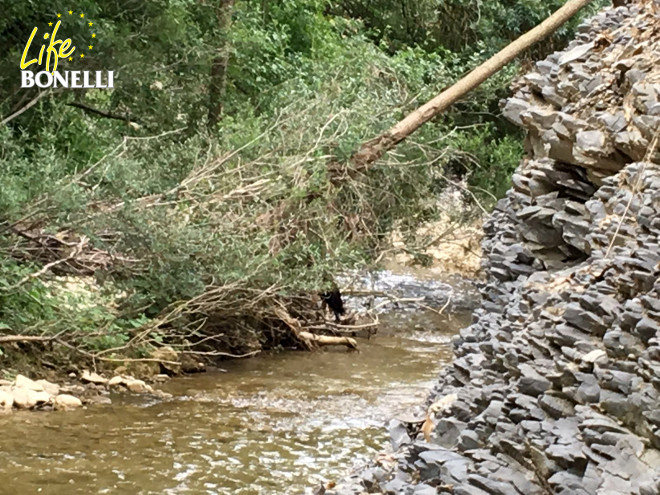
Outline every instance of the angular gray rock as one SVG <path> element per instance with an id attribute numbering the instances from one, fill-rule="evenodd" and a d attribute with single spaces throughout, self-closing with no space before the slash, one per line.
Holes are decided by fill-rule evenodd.
<path id="1" fill-rule="evenodd" d="M 483 262 L 487 278 L 481 289 L 483 304 L 473 313 L 473 324 L 454 341 L 455 361 L 440 374 L 426 406 L 455 393 L 451 407 L 428 411 L 436 430 L 430 432 L 428 443 L 396 424 L 391 430 L 397 463 L 372 490 L 397 494 L 428 493 L 481 494 L 648 495 L 660 493 L 660 190 L 660 151 L 648 148 L 660 125 L 660 7 L 657 0 L 637 0 L 617 8 L 607 8 L 578 28 L 578 37 L 563 52 L 552 54 L 517 84 L 515 94 L 503 106 L 503 116 L 526 129 L 528 154 L 513 175 L 511 188 L 484 223 Z M 359 473 L 350 481 L 359 484 Z"/>

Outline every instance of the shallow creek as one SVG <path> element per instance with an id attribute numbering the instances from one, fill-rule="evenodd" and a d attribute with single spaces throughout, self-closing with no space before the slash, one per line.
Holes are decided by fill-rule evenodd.
<path id="1" fill-rule="evenodd" d="M 451 358 L 450 338 L 470 320 L 465 311 L 447 318 L 429 311 L 383 315 L 380 332 L 369 340 L 359 339 L 360 353 L 337 350 L 312 353 L 288 351 L 264 354 L 255 359 L 227 362 L 225 370 L 174 379 L 161 387 L 175 397 L 167 402 L 126 395 L 114 395 L 112 405 L 91 407 L 86 410 L 63 413 L 18 413 L 0 418 L 0 494 L 102 494 L 299 494 L 322 481 L 338 478 L 388 447 L 386 425 L 390 418 L 423 401 L 439 368 Z"/>

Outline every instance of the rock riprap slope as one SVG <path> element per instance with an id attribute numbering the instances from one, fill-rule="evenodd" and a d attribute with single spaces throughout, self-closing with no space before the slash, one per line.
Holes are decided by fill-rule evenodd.
<path id="1" fill-rule="evenodd" d="M 513 176 L 512 188 L 485 224 L 484 261 L 488 280 L 482 289 L 483 303 L 455 343 L 455 362 L 443 371 L 428 403 L 427 435 L 412 432 L 412 422 L 392 421 L 391 428 L 395 454 L 377 461 L 331 493 L 374 492 L 416 494 L 451 493 L 460 495 L 617 494 L 660 495 L 660 192 L 660 155 L 656 141 L 660 126 L 660 3 L 649 0 L 606 10 L 584 24 L 569 47 L 536 64 L 535 70 L 521 79 L 503 108 L 506 117 L 527 129 L 528 155 Z"/>

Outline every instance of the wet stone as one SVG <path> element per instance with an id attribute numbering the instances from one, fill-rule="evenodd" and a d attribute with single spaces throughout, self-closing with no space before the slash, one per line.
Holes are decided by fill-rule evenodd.
<path id="1" fill-rule="evenodd" d="M 456 495 L 492 495 L 491 493 L 480 489 L 472 485 L 467 486 L 462 486 L 454 487 L 453 493 Z"/>
<path id="2" fill-rule="evenodd" d="M 458 443 L 458 448 L 462 451 L 473 450 L 481 447 L 481 443 L 479 435 L 473 430 L 467 429 L 461 433 Z M 660 424 L 660 412 L 657 419 Z"/>
<path id="3" fill-rule="evenodd" d="M 594 403 L 598 402 L 600 398 L 600 388 L 597 383 L 595 378 L 591 378 L 591 379 L 580 384 L 577 389 L 575 397 L 577 401 L 583 404 Z"/>
<path id="4" fill-rule="evenodd" d="M 413 495 L 437 495 L 438 492 L 437 492 L 436 488 L 431 486 L 424 483 L 419 483 L 421 484 L 416 485 L 413 491 L 412 492 Z"/>
<path id="5" fill-rule="evenodd" d="M 571 468 L 580 469 L 580 466 L 585 466 L 587 460 L 584 454 L 582 453 L 580 444 L 574 443 L 575 444 L 563 445 L 558 444 L 552 445 L 546 449 L 546 453 L 549 457 L 560 465 L 565 468 Z"/>
<path id="6" fill-rule="evenodd" d="M 449 418 L 450 419 L 442 419 L 437 422 L 433 435 L 435 443 L 444 447 L 450 448 L 457 445 L 461 432 L 465 429 L 466 423 Z"/>

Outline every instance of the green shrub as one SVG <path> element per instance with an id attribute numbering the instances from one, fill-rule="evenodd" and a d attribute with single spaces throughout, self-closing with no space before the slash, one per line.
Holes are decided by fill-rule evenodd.
<path id="1" fill-rule="evenodd" d="M 519 69 L 515 64 L 503 70 L 440 117 L 427 124 L 365 174 L 339 180 L 331 166 L 345 162 L 361 142 L 373 138 L 446 87 L 561 3 L 459 0 L 410 2 L 331 2 L 323 0 L 288 0 L 280 2 L 236 2 L 230 28 L 219 30 L 217 3 L 156 0 L 136 3 L 128 10 L 122 0 L 103 2 L 87 0 L 79 7 L 98 23 L 98 42 L 86 68 L 118 70 L 116 89 L 60 92 L 41 98 L 36 105 L 0 128 L 0 324 L 16 333 L 68 333 L 77 337 L 101 328 L 103 333 L 83 340 L 85 349 L 103 349 L 123 345 L 136 329 L 180 301 L 191 301 L 215 287 L 227 288 L 220 303 L 227 324 L 242 329 L 275 318 L 273 311 L 256 311 L 249 299 L 267 293 L 269 302 L 319 290 L 337 272 L 369 265 L 377 256 L 393 227 L 413 230 L 438 215 L 436 199 L 449 181 L 466 176 L 478 201 L 490 203 L 506 191 L 509 176 L 522 155 L 521 136 L 499 116 L 498 104 Z M 19 2 L 10 5 L 0 25 L 0 41 L 11 48 L 0 58 L 0 115 L 10 115 L 37 94 L 16 89 L 16 67 L 23 41 L 34 25 L 43 26 L 55 14 L 48 5 L 26 7 Z M 85 296 L 68 291 L 51 273 L 15 287 L 26 276 L 38 272 L 45 262 L 67 256 L 69 245 L 41 249 L 26 233 L 62 235 L 71 242 L 85 234 L 98 255 L 113 261 L 96 270 Z M 211 64 L 215 56 L 229 53 L 221 119 L 212 129 L 207 129 Z M 537 54 L 557 46 L 570 36 L 570 27 L 539 48 Z M 110 113 L 121 118 L 105 118 L 75 106 L 71 102 Z M 76 267 L 63 262 L 54 269 L 59 275 L 75 272 Z M 73 36 L 84 35 L 79 25 Z M 239 321 L 242 310 L 249 318 Z"/>

